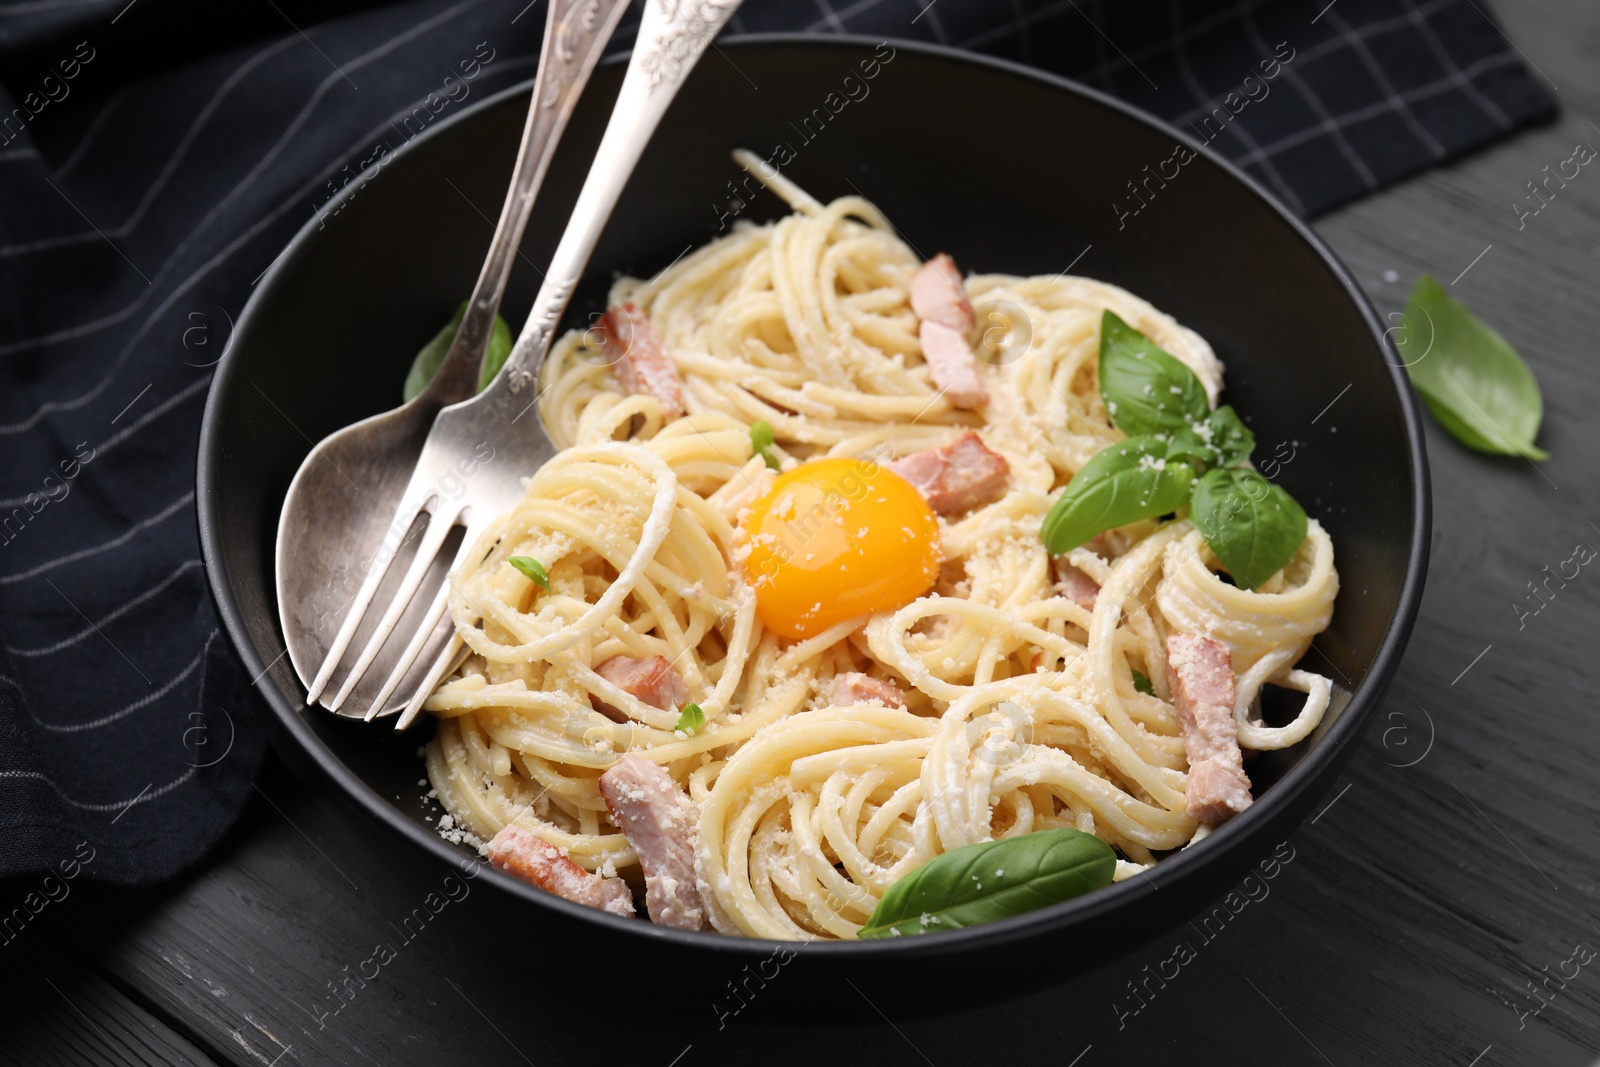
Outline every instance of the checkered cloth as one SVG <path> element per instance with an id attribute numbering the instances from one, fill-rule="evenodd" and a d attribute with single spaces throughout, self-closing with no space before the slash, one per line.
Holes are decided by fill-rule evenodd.
<path id="1" fill-rule="evenodd" d="M 0 877 L 82 867 L 93 877 L 131 884 L 158 882 L 191 864 L 218 840 L 246 801 L 265 746 L 261 712 L 217 628 L 198 556 L 193 517 L 195 439 L 216 353 L 258 277 L 349 165 L 355 165 L 483 42 L 495 56 L 471 85 L 476 100 L 534 75 L 544 13 L 535 0 L 303 0 L 223 5 L 194 0 L 0 0 Z M 1183 135 L 1237 159 L 1298 212 L 1319 212 L 1553 112 L 1552 100 L 1475 0 L 968 0 L 748 0 L 731 31 L 804 30 L 930 40 L 1011 58 L 1075 77 L 1172 120 Z M 0 922 L 0 944 L 17 933 Z"/>
<path id="2" fill-rule="evenodd" d="M 1195 144 L 1204 144 L 1237 162 L 1295 211 L 1312 216 L 1555 113 L 1543 74 L 1533 74 L 1478 0 L 932 0 L 797 0 L 747 3 L 734 26 L 751 31 L 790 29 L 919 38 L 1016 60 L 1082 81 L 1168 120 Z"/>

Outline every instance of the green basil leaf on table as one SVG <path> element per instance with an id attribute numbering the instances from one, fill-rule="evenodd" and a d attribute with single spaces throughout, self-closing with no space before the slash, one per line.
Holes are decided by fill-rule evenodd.
<path id="1" fill-rule="evenodd" d="M 1498 333 L 1456 301 L 1436 279 L 1425 273 L 1418 281 L 1408 301 L 1396 347 L 1416 390 L 1444 428 L 1466 446 L 1487 453 L 1518 455 L 1535 460 L 1549 459 L 1548 453 L 1534 444 L 1544 412 L 1538 381 L 1513 347 Z"/>
<path id="2" fill-rule="evenodd" d="M 896 882 L 885 894 L 857 936 L 864 939 L 919 935 L 963 928 L 1014 916 L 1064 901 L 1111 883 L 1116 863 L 1115 851 L 1098 837 L 1073 829 L 1061 828 L 965 846 L 940 855 Z"/>
<path id="3" fill-rule="evenodd" d="M 1203 385 L 1189 368 L 1108 309 L 1102 315 L 1098 372 L 1101 393 L 1115 425 L 1129 435 L 1168 433 L 1190 428 L 1204 420 L 1209 412 L 1209 402 Z"/>
<path id="4" fill-rule="evenodd" d="M 403 386 L 403 400 L 408 402 L 420 393 L 437 373 L 461 324 L 469 303 L 463 300 L 451 319 L 415 356 Z M 512 338 L 508 324 L 497 313 L 481 367 L 478 387 L 480 391 L 491 382 L 509 356 L 512 346 Z"/>
<path id="5" fill-rule="evenodd" d="M 1174 511 L 1188 500 L 1194 482 L 1195 470 L 1183 460 L 1169 459 L 1169 443 L 1152 436 L 1130 437 L 1099 452 L 1074 476 L 1043 521 L 1042 538 L 1049 554 L 1062 555 L 1102 532 L 1142 519 L 1157 517 Z"/>
<path id="6" fill-rule="evenodd" d="M 1254 433 L 1245 425 L 1231 405 L 1223 405 L 1211 413 L 1207 420 L 1210 431 L 1209 442 L 1220 458 L 1221 465 L 1229 467 L 1242 466 L 1248 461 L 1255 445 Z"/>
<path id="7" fill-rule="evenodd" d="M 547 593 L 551 591 L 551 584 L 546 570 L 540 561 L 532 557 L 520 556 L 513 556 L 508 558 L 507 562 L 529 579 L 537 584 Z"/>
<path id="8" fill-rule="evenodd" d="M 1239 587 L 1253 591 L 1283 568 L 1293 557 L 1306 535 L 1308 521 L 1304 511 L 1291 495 L 1253 470 L 1218 469 L 1207 472 L 1194 487 L 1190 518 Z"/>

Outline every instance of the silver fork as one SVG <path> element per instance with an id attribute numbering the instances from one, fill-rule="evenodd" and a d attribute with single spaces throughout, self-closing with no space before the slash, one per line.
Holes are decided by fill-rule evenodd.
<path id="1" fill-rule="evenodd" d="M 302 465 L 287 495 L 279 528 L 277 554 L 280 613 L 289 649 L 302 678 L 308 678 L 308 707 L 326 692 L 375 595 L 405 543 L 414 509 L 403 526 L 384 528 L 373 523 L 371 504 L 389 509 L 398 497 L 405 465 L 414 463 L 438 410 L 471 397 L 477 392 L 480 363 L 539 187 L 570 116 L 604 48 L 629 5 L 628 0 L 550 0 L 537 75 L 516 163 L 498 223 L 462 322 L 441 365 L 421 395 L 403 407 L 343 429 L 322 441 Z M 316 591 L 334 585 L 365 563 L 369 568 L 331 642 L 316 639 L 324 616 L 315 610 Z M 371 665 L 377 646 L 368 640 L 354 668 L 324 706 L 337 713 Z M 329 474 L 346 467 L 367 472 L 365 492 L 350 493 L 351 480 Z M 396 596 L 384 620 L 391 630 L 399 616 L 389 617 L 406 599 Z M 406 598 L 417 584 L 408 568 Z M 379 541 L 371 557 L 360 555 Z"/>
<path id="2" fill-rule="evenodd" d="M 608 126 L 527 321 L 500 375 L 479 396 L 443 409 L 437 417 L 389 528 L 406 530 L 420 519 L 424 526 L 413 562 L 330 707 L 336 710 L 387 642 L 399 637 L 395 627 L 420 588 L 454 526 L 466 527 L 448 573 L 454 574 L 491 520 L 513 507 L 523 496 L 522 480 L 552 456 L 555 450 L 534 410 L 539 392 L 530 388 L 602 230 L 653 132 L 692 68 L 739 5 L 740 0 L 647 0 L 633 53 Z M 446 577 L 365 716 L 375 718 L 421 655 L 432 653 L 431 665 L 407 702 L 396 728 L 403 729 L 413 720 L 437 684 L 456 664 L 464 645 L 446 614 L 451 583 Z M 308 694 L 308 703 L 316 698 L 341 661 L 388 568 L 372 567 Z M 459 498 L 448 500 L 437 488 L 475 458 L 484 440 L 494 442 L 493 462 L 480 466 Z"/>

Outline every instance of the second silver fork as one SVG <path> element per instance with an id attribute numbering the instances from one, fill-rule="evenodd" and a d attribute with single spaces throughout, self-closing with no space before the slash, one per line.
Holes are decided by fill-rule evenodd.
<path id="1" fill-rule="evenodd" d="M 417 507 L 410 507 L 399 525 L 381 525 L 397 500 L 415 503 L 408 478 L 441 407 L 472 397 L 478 388 L 480 364 L 539 186 L 568 120 L 602 52 L 628 4 L 627 0 L 550 0 L 537 76 L 514 170 L 493 238 L 460 326 L 440 367 L 420 395 L 403 407 L 340 430 L 318 444 L 295 475 L 281 512 L 276 553 L 280 617 L 291 660 L 307 686 L 307 705 L 319 701 L 337 714 L 355 693 L 364 712 L 373 701 L 373 682 L 361 683 L 376 661 L 387 677 L 396 649 L 378 658 L 386 636 L 402 618 L 414 626 L 418 611 L 402 612 L 426 574 L 430 553 L 425 543 L 409 568 L 391 566 L 418 537 Z M 469 476 L 486 459 L 481 453 L 432 487 L 439 499 L 423 502 L 429 514 L 458 493 L 462 476 Z M 382 588 L 387 609 L 375 629 L 369 608 Z M 354 641 L 360 653 L 337 685 L 336 672 Z M 347 601 L 342 616 L 321 609 L 329 601 Z M 449 524 L 428 523 L 421 533 L 448 532 Z M 338 626 L 329 641 L 322 628 L 331 621 Z M 359 586 L 343 584 L 354 573 L 364 576 Z"/>
<path id="2" fill-rule="evenodd" d="M 739 5 L 740 0 L 647 0 L 637 40 L 611 119 L 527 321 L 501 373 L 482 394 L 439 412 L 390 528 L 408 530 L 419 518 L 425 525 L 414 560 L 331 705 L 336 709 L 388 641 L 408 641 L 365 717 L 377 716 L 420 657 L 432 657 L 425 675 L 409 695 L 397 728 L 408 726 L 439 681 L 456 665 L 463 647 L 448 617 L 449 578 L 435 591 L 419 625 L 408 634 L 395 631 L 410 602 L 420 594 L 430 568 L 455 527 L 466 529 L 449 571 L 454 572 L 492 519 L 514 506 L 523 494 L 522 482 L 555 452 L 535 409 L 539 392 L 532 386 L 561 319 L 605 225 L 653 132 L 692 68 Z M 307 698 L 313 700 L 336 670 L 371 604 L 387 568 L 374 567 L 364 582 Z M 479 468 L 459 498 L 447 501 L 437 487 L 475 457 L 484 442 L 492 443 L 494 461 Z"/>

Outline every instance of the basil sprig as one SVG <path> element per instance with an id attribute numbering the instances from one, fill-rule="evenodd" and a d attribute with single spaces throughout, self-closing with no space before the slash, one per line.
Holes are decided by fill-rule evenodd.
<path id="1" fill-rule="evenodd" d="M 1416 389 L 1441 425 L 1462 443 L 1478 451 L 1546 460 L 1549 454 L 1534 444 L 1543 415 L 1542 395 L 1533 374 L 1512 346 L 1500 335 L 1456 301 L 1436 279 L 1424 273 L 1411 294 L 1394 344 Z"/>
<path id="2" fill-rule="evenodd" d="M 445 358 L 467 310 L 468 302 L 463 301 L 448 324 L 444 327 L 417 353 L 403 385 L 403 399 L 408 402 L 421 392 L 437 373 Z M 497 313 L 481 365 L 478 390 L 486 388 L 504 364 L 512 349 L 512 339 L 509 326 Z"/>
<path id="3" fill-rule="evenodd" d="M 1307 516 L 1289 494 L 1247 467 L 1255 438 L 1230 405 L 1210 410 L 1204 387 L 1191 370 L 1107 309 L 1102 317 L 1098 372 L 1102 397 L 1116 427 L 1131 436 L 1099 452 L 1073 477 L 1042 523 L 1042 538 L 1049 553 L 1060 556 L 1109 529 L 1171 513 L 1190 502 L 1192 519 L 1238 586 L 1254 590 L 1289 562 L 1306 534 Z"/>
<path id="4" fill-rule="evenodd" d="M 960 847 L 940 855 L 896 882 L 885 894 L 857 936 L 864 939 L 920 935 L 958 929 L 1006 918 L 1058 903 L 1111 884 L 1117 858 L 1109 845 L 1095 836 L 1074 829 L 1060 828 Z"/>

